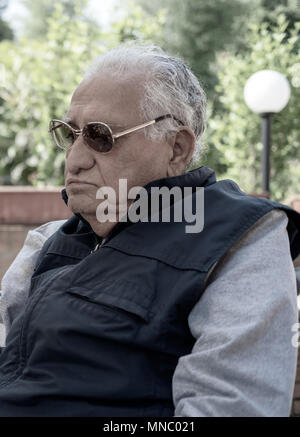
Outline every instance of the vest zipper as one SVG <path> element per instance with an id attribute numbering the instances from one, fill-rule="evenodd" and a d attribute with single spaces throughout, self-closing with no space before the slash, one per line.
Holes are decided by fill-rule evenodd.
<path id="1" fill-rule="evenodd" d="M 103 238 L 101 242 L 96 244 L 95 248 L 93 250 L 92 249 L 90 253 L 94 253 L 99 250 L 101 246 L 102 246 L 106 239 L 107 238 Z"/>

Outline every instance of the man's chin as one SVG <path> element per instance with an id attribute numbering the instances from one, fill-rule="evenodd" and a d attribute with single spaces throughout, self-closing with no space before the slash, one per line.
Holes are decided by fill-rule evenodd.
<path id="1" fill-rule="evenodd" d="M 78 194 L 74 195 L 71 194 L 68 198 L 68 208 L 75 214 L 77 213 L 83 215 L 94 215 L 96 219 L 96 207 L 90 203 L 86 197 L 86 196 Z"/>

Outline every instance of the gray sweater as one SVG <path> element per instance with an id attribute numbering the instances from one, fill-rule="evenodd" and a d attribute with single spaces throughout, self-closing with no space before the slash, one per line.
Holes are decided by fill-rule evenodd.
<path id="1" fill-rule="evenodd" d="M 288 220 L 284 211 L 274 209 L 258 220 L 232 247 L 217 264 L 209 276 L 205 291 L 189 315 L 188 321 L 191 332 L 196 341 L 190 354 L 180 357 L 174 373 L 172 382 L 175 416 L 180 417 L 239 416 L 289 416 L 291 407 L 296 371 L 298 350 L 295 344 L 298 316 L 295 272 L 290 253 L 288 235 L 286 229 Z M 62 225 L 64 221 L 57 221 L 45 224 L 29 232 L 23 247 L 3 278 L 0 302 L 0 314 L 2 345 L 14 319 L 21 310 L 27 297 L 34 265 L 40 250 L 46 239 Z"/>

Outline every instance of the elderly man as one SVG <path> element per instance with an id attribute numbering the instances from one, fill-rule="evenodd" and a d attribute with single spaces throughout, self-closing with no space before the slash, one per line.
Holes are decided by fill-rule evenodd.
<path id="1" fill-rule="evenodd" d="M 132 45 L 117 48 L 97 59 L 75 91 L 66 118 L 51 120 L 50 131 L 57 145 L 66 150 L 65 183 L 64 200 L 74 214 L 68 221 L 46 224 L 28 234 L 24 247 L 2 281 L 1 315 L 6 328 L 6 341 L 0 358 L 0 416 L 289 416 L 296 371 L 297 348 L 293 339 L 298 318 L 295 274 L 292 261 L 300 251 L 300 215 L 291 208 L 270 200 L 248 196 L 231 180 L 216 181 L 214 170 L 203 166 L 187 172 L 191 160 L 197 156 L 205 118 L 205 96 L 196 78 L 183 62 L 166 54 L 158 48 Z M 203 215 L 203 226 L 199 231 L 186 232 L 187 219 L 153 220 L 146 213 L 143 220 L 125 220 L 140 198 L 136 195 L 116 204 L 115 210 L 122 213 L 114 220 L 102 220 L 98 208 L 106 201 L 100 190 L 109 187 L 120 201 L 119 183 L 126 180 L 127 194 L 134 186 L 150 196 L 152 188 L 178 188 L 183 201 L 173 201 L 168 210 L 174 213 L 175 205 L 191 198 L 196 204 L 195 220 Z M 197 193 L 202 193 L 204 202 L 197 203 Z M 163 207 L 157 204 L 153 207 L 161 214 Z"/>

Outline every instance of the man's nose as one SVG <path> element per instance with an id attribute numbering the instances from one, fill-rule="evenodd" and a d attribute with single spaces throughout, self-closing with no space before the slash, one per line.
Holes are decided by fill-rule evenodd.
<path id="1" fill-rule="evenodd" d="M 66 167 L 69 172 L 75 174 L 79 173 L 82 170 L 87 170 L 93 167 L 95 163 L 95 158 L 94 160 L 93 153 L 89 149 L 84 143 L 81 134 L 73 144 L 72 147 L 68 150 L 66 158 Z"/>

